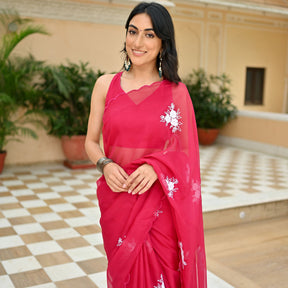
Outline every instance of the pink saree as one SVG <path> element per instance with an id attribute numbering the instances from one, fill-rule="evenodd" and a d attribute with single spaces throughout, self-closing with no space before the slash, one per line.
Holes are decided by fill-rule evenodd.
<path id="1" fill-rule="evenodd" d="M 147 163 L 152 165 L 158 176 L 158 180 L 153 184 L 150 190 L 141 195 L 133 195 L 126 193 L 113 193 L 107 185 L 103 176 L 97 181 L 97 193 L 101 214 L 101 224 L 105 250 L 108 258 L 107 283 L 109 288 L 206 288 L 206 266 L 203 228 L 199 162 L 198 140 L 193 108 L 186 86 L 182 82 L 177 85 L 165 80 L 125 93 L 121 87 L 121 71 L 113 79 L 108 90 L 103 120 L 103 137 L 105 154 L 125 169 L 128 174 L 132 173 L 138 166 Z"/>

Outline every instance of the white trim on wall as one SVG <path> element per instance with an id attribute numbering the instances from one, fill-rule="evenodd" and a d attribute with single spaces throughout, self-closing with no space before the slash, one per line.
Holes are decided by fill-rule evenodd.
<path id="1" fill-rule="evenodd" d="M 222 63 L 223 51 L 223 25 L 224 24 L 220 23 L 211 22 L 207 24 L 207 41 L 206 45 L 207 49 L 206 51 L 207 53 L 210 46 L 209 44 L 211 40 L 210 39 L 211 33 L 210 35 L 210 30 L 212 26 L 214 26 L 218 27 L 219 31 L 218 44 L 218 50 L 217 69 L 217 73 L 218 75 L 223 71 L 221 63 Z M 208 53 L 206 55 L 206 67 L 207 67 L 209 62 Z"/>
<path id="2" fill-rule="evenodd" d="M 223 30 L 223 49 L 222 54 L 223 52 L 222 63 L 222 72 L 225 72 L 226 71 L 227 55 L 227 25 L 228 24 L 224 23 Z"/>
<path id="3" fill-rule="evenodd" d="M 242 3 L 239 1 L 235 1 L 215 0 L 192 0 L 191 2 L 204 4 L 209 5 L 216 5 L 222 7 L 228 8 L 233 8 L 247 10 L 259 12 L 263 12 L 267 13 L 283 15 L 284 16 L 288 16 L 288 9 L 286 8 L 279 7 L 270 5 L 263 5 L 255 3 L 247 3 Z"/>
<path id="4" fill-rule="evenodd" d="M 265 27 L 267 26 L 260 26 L 256 27 L 245 25 L 241 25 L 241 23 L 234 23 L 226 22 L 227 27 L 230 28 L 230 27 L 233 28 L 243 29 L 250 30 L 263 31 L 267 32 L 276 33 L 287 35 L 288 35 L 288 33 L 287 29 L 285 30 L 277 30 L 270 28 Z"/>
<path id="5" fill-rule="evenodd" d="M 203 23 L 204 29 L 203 41 L 204 47 L 203 45 L 204 54 L 203 56 L 204 60 L 203 67 L 207 72 L 208 62 L 208 44 L 209 40 L 208 29 L 208 23 Z"/>
<path id="6" fill-rule="evenodd" d="M 285 80 L 284 94 L 283 97 L 283 107 L 282 112 L 284 113 L 288 113 L 288 78 L 286 75 Z"/>
<path id="7" fill-rule="evenodd" d="M 247 150 L 263 153 L 283 158 L 288 158 L 288 148 L 283 147 L 254 141 L 249 140 L 235 137 L 231 137 L 227 136 L 219 135 L 216 141 L 217 143 L 221 144 L 228 145 L 240 148 Z"/>
<path id="8" fill-rule="evenodd" d="M 44 18 L 61 20 L 65 20 L 85 22 L 106 24 L 119 25 L 124 25 L 131 9 L 122 5 L 109 4 L 109 2 L 95 3 L 88 2 L 84 3 L 74 1 L 60 0 L 0 0 L 0 7 L 4 9 L 16 9 L 21 16 L 36 18 Z"/>
<path id="9" fill-rule="evenodd" d="M 204 62 L 205 60 L 204 61 L 205 53 L 204 49 L 205 41 L 205 25 L 203 21 L 202 20 L 201 27 L 201 41 L 200 58 L 200 67 L 203 68 L 205 64 Z"/>
<path id="10" fill-rule="evenodd" d="M 270 112 L 252 111 L 241 110 L 236 114 L 239 116 L 252 118 L 263 119 L 269 120 L 280 121 L 288 122 L 288 114 L 276 113 Z"/>
<path id="11" fill-rule="evenodd" d="M 286 39 L 286 68 L 285 83 L 283 99 L 283 107 L 282 112 L 284 113 L 288 113 L 288 36 Z"/>

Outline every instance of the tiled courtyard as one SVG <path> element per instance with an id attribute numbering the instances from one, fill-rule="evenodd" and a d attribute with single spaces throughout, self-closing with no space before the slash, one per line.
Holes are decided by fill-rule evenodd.
<path id="1" fill-rule="evenodd" d="M 7 166 L 0 177 L 0 288 L 16 287 L 51 288 L 95 287 L 102 288 L 106 287 L 105 272 L 107 266 L 99 224 L 100 213 L 95 192 L 98 173 L 95 169 L 79 170 L 72 170 L 65 168 L 62 164 L 52 163 L 27 166 Z M 201 147 L 201 156 L 203 208 L 204 212 L 245 205 L 288 199 L 288 160 L 226 146 L 215 145 L 211 147 Z M 232 287 L 213 274 L 208 272 L 209 288 L 228 288 Z"/>

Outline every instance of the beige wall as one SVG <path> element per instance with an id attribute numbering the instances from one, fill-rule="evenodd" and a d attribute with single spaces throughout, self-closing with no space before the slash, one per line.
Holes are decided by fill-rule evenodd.
<path id="1" fill-rule="evenodd" d="M 235 103 L 239 109 L 275 112 L 282 112 L 284 101 L 285 76 L 286 62 L 282 60 L 287 58 L 287 34 L 281 31 L 263 30 L 255 28 L 231 26 L 227 28 L 226 69 L 227 73 L 231 75 L 233 82 L 232 91 L 235 96 Z M 266 68 L 265 74 L 264 99 L 264 106 L 244 106 L 245 84 L 245 79 L 246 67 L 253 67 Z"/>
<path id="2" fill-rule="evenodd" d="M 284 109 L 288 109 L 287 93 L 288 73 L 288 18 L 275 15 L 264 16 L 260 13 L 255 13 L 201 6 L 186 5 L 177 2 L 176 7 L 169 9 L 174 20 L 181 76 L 185 77 L 195 68 L 204 67 L 208 72 L 217 73 L 225 72 L 232 78 L 232 92 L 234 96 L 234 102 L 241 110 L 255 110 L 281 113 Z M 122 63 L 120 50 L 122 49 L 125 36 L 124 23 L 132 6 L 128 4 L 103 4 L 92 1 L 63 0 L 39 1 L 28 0 L 24 3 L 19 0 L 10 0 L 10 4 L 16 3 L 15 7 L 25 16 L 33 16 L 37 24 L 41 24 L 50 32 L 51 36 L 34 35 L 19 46 L 16 52 L 21 54 L 31 52 L 39 59 L 52 63 L 62 63 L 67 60 L 74 61 L 88 61 L 93 68 L 102 70 L 108 73 L 120 70 Z M 60 141 L 56 138 L 47 136 L 41 131 L 39 140 L 24 139 L 24 143 L 10 143 L 7 148 L 8 152 L 7 164 L 63 160 L 63 156 L 60 146 Z M 245 74 L 247 66 L 252 67 L 266 67 L 264 106 L 244 106 Z M 267 123 L 262 120 L 256 125 L 258 128 L 250 135 L 244 132 L 249 125 L 248 121 L 239 119 L 224 130 L 223 134 L 233 136 L 236 128 L 243 137 L 255 136 L 257 141 L 267 141 L 261 136 L 265 131 Z M 52 2 L 60 7 L 55 11 L 49 6 Z M 7 0 L 0 0 L 0 5 L 4 6 Z M 277 129 L 285 129 L 281 125 L 276 123 Z M 40 6 L 45 4 L 45 9 Z"/>
<path id="3" fill-rule="evenodd" d="M 287 104 L 288 90 L 284 83 L 288 82 L 288 18 L 284 18 L 273 16 L 264 16 L 259 13 L 255 14 L 239 12 L 234 12 L 217 9 L 205 9 L 197 7 L 192 9 L 194 17 L 187 17 L 188 11 L 184 18 L 175 13 L 175 17 L 176 37 L 179 51 L 180 69 L 181 75 L 185 77 L 194 68 L 202 67 L 210 73 L 218 74 L 224 72 L 228 74 L 232 81 L 232 93 L 234 96 L 234 102 L 240 110 L 249 110 L 280 113 L 284 112 L 288 112 Z M 257 67 L 266 69 L 264 92 L 264 105 L 244 105 L 245 95 L 246 67 Z"/>
<path id="4" fill-rule="evenodd" d="M 244 116 L 240 116 L 228 123 L 221 132 L 221 135 L 225 136 L 234 137 L 240 139 L 257 142 L 265 144 L 274 145 L 279 147 L 288 148 L 288 116 L 285 120 L 275 119 L 267 119 Z"/>
<path id="5" fill-rule="evenodd" d="M 7 156 L 5 162 L 6 165 L 13 164 L 28 164 L 33 163 L 61 161 L 65 159 L 62 149 L 60 139 L 55 137 L 46 135 L 43 129 L 41 130 L 35 130 L 39 138 L 37 140 L 29 138 L 22 138 L 22 143 L 16 142 L 10 142 L 7 146 Z"/>
<path id="6" fill-rule="evenodd" d="M 46 19 L 35 19 L 36 23 L 45 27 L 51 36 L 34 35 L 27 39 L 20 45 L 16 51 L 21 54 L 31 52 L 38 59 L 47 61 L 49 63 L 63 63 L 68 60 L 75 62 L 81 61 L 88 62 L 95 69 L 99 69 L 108 73 L 120 70 L 122 65 L 120 50 L 121 52 L 125 38 L 125 29 L 117 25 L 112 25 L 92 23 Z"/>
<path id="7" fill-rule="evenodd" d="M 181 77 L 185 77 L 192 72 L 193 68 L 198 68 L 202 66 L 201 57 L 203 46 L 202 42 L 201 37 L 202 24 L 195 22 L 194 23 L 175 21 L 176 41 L 177 48 L 178 52 L 179 64 L 179 73 Z"/>
<path id="8" fill-rule="evenodd" d="M 184 5 L 179 3 L 175 8 L 169 8 L 175 24 L 177 46 L 179 57 L 179 74 L 184 78 L 196 68 L 202 67 L 209 72 L 216 74 L 224 72 L 232 78 L 232 90 L 235 103 L 240 110 L 252 110 L 282 113 L 287 107 L 288 89 L 285 85 L 285 80 L 288 84 L 288 18 L 277 16 L 264 16 L 259 13 L 255 13 L 239 11 L 228 11 L 227 9 L 205 8 L 201 6 Z M 30 51 L 39 59 L 54 63 L 64 62 L 68 59 L 72 61 L 88 61 L 94 68 L 103 70 L 108 73 L 118 71 L 122 65 L 120 50 L 122 49 L 125 38 L 124 23 L 132 6 L 119 7 L 111 5 L 107 7 L 103 3 L 107 16 L 96 15 L 97 20 L 78 21 L 43 18 L 34 18 L 36 22 L 44 26 L 50 32 L 52 36 L 42 36 L 36 35 L 27 40 L 18 49 L 21 53 Z M 246 67 L 261 67 L 266 68 L 264 99 L 264 105 L 258 106 L 244 106 Z M 122 9 L 122 19 L 112 25 L 106 23 L 110 8 L 112 17 L 113 9 Z M 86 7 L 83 2 L 81 7 Z M 52 17 L 47 11 L 47 16 Z M 71 15 L 72 20 L 76 17 Z M 64 19 L 66 15 L 62 15 Z"/>

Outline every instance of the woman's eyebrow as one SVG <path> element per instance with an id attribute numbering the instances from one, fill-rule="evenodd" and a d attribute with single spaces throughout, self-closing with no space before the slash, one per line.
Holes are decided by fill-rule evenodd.
<path id="1" fill-rule="evenodd" d="M 142 30 L 140 30 L 135 26 L 133 24 L 129 24 L 129 27 L 131 27 L 139 31 L 142 31 Z M 143 31 L 152 31 L 150 30 L 154 31 L 154 29 L 152 28 L 147 28 L 143 30 Z"/>

